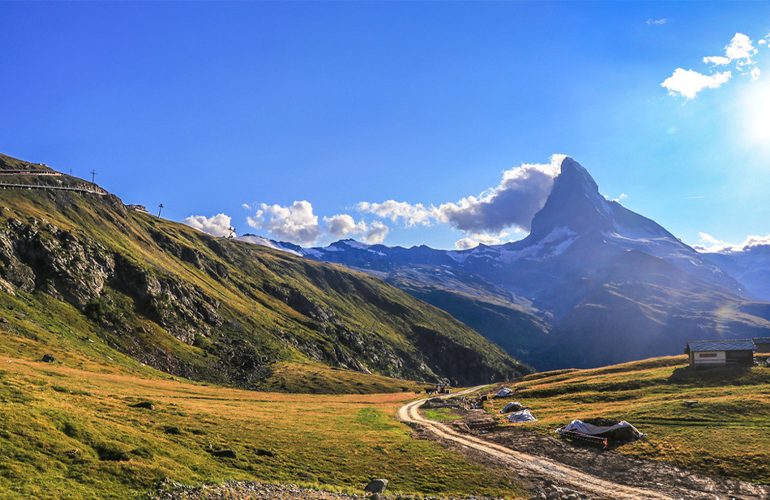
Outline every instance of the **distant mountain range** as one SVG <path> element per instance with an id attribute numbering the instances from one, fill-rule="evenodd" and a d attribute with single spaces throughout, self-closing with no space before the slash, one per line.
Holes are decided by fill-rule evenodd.
<path id="1" fill-rule="evenodd" d="M 619 202 L 606 200 L 585 168 L 570 158 L 565 158 L 545 205 L 533 218 L 530 235 L 517 242 L 458 251 L 438 250 L 423 246 L 409 248 L 367 245 L 351 240 L 339 241 L 323 248 L 305 248 L 246 234 L 241 239 L 313 259 L 342 264 L 380 277 L 403 290 L 452 314 L 520 359 L 542 369 L 600 366 L 655 356 L 681 353 L 688 340 L 770 336 L 770 305 L 760 300 L 770 300 L 770 248 L 756 248 L 742 255 L 700 254 L 655 222 L 623 207 Z"/>
<path id="2" fill-rule="evenodd" d="M 750 293 L 765 301 L 770 301 L 770 244 L 764 244 L 760 243 L 739 248 L 706 253 L 702 254 L 705 258 L 717 265 L 740 282 Z"/>

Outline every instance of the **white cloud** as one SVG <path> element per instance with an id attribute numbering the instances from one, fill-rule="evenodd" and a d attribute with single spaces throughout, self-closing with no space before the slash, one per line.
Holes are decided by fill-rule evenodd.
<path id="1" fill-rule="evenodd" d="M 768 42 L 766 40 L 762 39 L 758 41 L 758 45 L 764 45 Z"/>
<path id="2" fill-rule="evenodd" d="M 373 221 L 370 226 L 364 237 L 364 242 L 371 244 L 378 244 L 382 243 L 389 232 L 389 227 L 382 223 L 378 221 Z"/>
<path id="3" fill-rule="evenodd" d="M 747 35 L 740 33 L 736 33 L 729 45 L 725 46 L 725 56 L 718 56 L 704 57 L 702 62 L 717 65 L 726 65 L 733 61 L 736 61 L 737 67 L 740 68 L 747 65 L 753 65 L 756 63 L 750 58 L 757 53 L 757 49 L 752 45 L 752 41 Z"/>
<path id="4" fill-rule="evenodd" d="M 728 81 L 732 76 L 731 71 L 719 72 L 710 75 L 706 75 L 695 71 L 679 68 L 674 71 L 673 75 L 665 80 L 661 85 L 669 90 L 670 95 L 680 94 L 688 99 L 693 99 L 703 88 L 717 88 Z M 704 63 L 716 66 L 723 66 L 735 62 L 742 75 L 751 75 L 752 80 L 757 81 L 760 76 L 760 70 L 756 66 L 756 62 L 752 58 L 759 50 L 753 46 L 751 39 L 747 35 L 737 32 L 725 49 L 725 56 L 710 56 L 702 58 Z M 759 41 L 760 46 L 767 43 L 763 40 Z"/>
<path id="5" fill-rule="evenodd" d="M 751 64 L 751 57 L 756 53 L 756 49 L 754 48 L 750 39 L 746 34 L 736 33 L 736 34 L 729 45 L 725 47 L 726 56 L 731 60 L 747 60 L 739 63 L 740 64 Z"/>
<path id="6" fill-rule="evenodd" d="M 476 233 L 472 234 L 467 237 L 460 240 L 455 243 L 455 247 L 459 250 L 465 250 L 477 247 L 479 244 L 490 245 L 497 245 L 503 243 L 508 234 L 505 230 L 496 235 L 483 233 Z"/>
<path id="7" fill-rule="evenodd" d="M 667 21 L 666 17 L 658 20 L 649 19 L 645 22 L 649 25 L 662 25 L 666 23 Z"/>
<path id="8" fill-rule="evenodd" d="M 749 235 L 744 242 L 738 245 L 727 243 L 716 238 L 706 233 L 699 232 L 700 241 L 701 245 L 696 245 L 692 247 L 698 251 L 704 253 L 732 253 L 745 251 L 753 247 L 760 246 L 770 246 L 770 235 L 764 236 Z"/>
<path id="9" fill-rule="evenodd" d="M 188 217 L 182 221 L 184 224 L 216 237 L 220 237 L 229 236 L 231 233 L 231 217 L 221 213 L 212 217 L 208 218 L 204 216 L 192 216 Z M 231 234 L 235 235 L 234 230 Z"/>
<path id="10" fill-rule="evenodd" d="M 708 64 L 709 63 L 716 65 L 725 65 L 730 63 L 731 59 L 727 57 L 721 56 L 714 56 L 710 57 L 705 57 L 703 58 L 703 62 Z"/>
<path id="11" fill-rule="evenodd" d="M 327 225 L 327 230 L 330 235 L 335 238 L 344 238 L 351 234 L 362 234 L 366 229 L 366 225 L 363 221 L 356 223 L 352 216 L 345 214 L 337 215 L 330 218 L 328 217 L 324 217 L 324 221 Z"/>
<path id="12" fill-rule="evenodd" d="M 605 199 L 607 199 L 609 201 L 619 202 L 620 200 L 628 198 L 626 197 L 628 196 L 624 193 L 621 193 L 618 197 L 614 199 L 610 199 L 610 197 L 606 195 L 605 194 Z"/>
<path id="13" fill-rule="evenodd" d="M 314 215 L 312 205 L 306 201 L 295 201 L 293 205 L 289 207 L 261 204 L 254 217 L 247 217 L 248 225 L 256 229 L 265 229 L 280 240 L 287 241 L 301 245 L 311 245 L 316 242 L 322 233 L 318 223 L 318 217 Z"/>
<path id="14" fill-rule="evenodd" d="M 763 237 L 752 235 L 748 236 L 747 238 L 741 246 L 741 248 L 745 250 L 745 249 L 754 247 L 759 246 L 770 246 L 770 234 Z"/>
<path id="15" fill-rule="evenodd" d="M 307 201 L 295 201 L 291 206 L 285 207 L 278 205 L 261 204 L 254 217 L 247 217 L 248 225 L 256 229 L 265 230 L 271 234 L 274 239 L 294 243 L 305 247 L 314 245 L 323 239 L 340 239 L 354 237 L 366 243 L 373 244 L 382 243 L 389 232 L 389 227 L 379 221 L 375 221 L 368 225 L 365 221 L 356 222 L 354 218 L 346 213 L 323 218 L 323 223 L 319 223 L 319 218 L 315 214 L 311 203 Z"/>
<path id="16" fill-rule="evenodd" d="M 406 226 L 411 227 L 419 224 L 426 225 L 430 225 L 437 216 L 437 209 L 434 207 L 427 208 L 421 204 L 412 205 L 406 202 L 398 202 L 394 200 L 389 200 L 382 203 L 377 203 L 361 202 L 356 205 L 356 209 L 360 212 L 368 213 L 372 213 L 382 218 L 388 218 L 397 223 L 399 219 L 403 220 Z"/>
<path id="17" fill-rule="evenodd" d="M 558 175 L 564 155 L 553 155 L 549 164 L 527 164 L 505 171 L 499 185 L 484 192 L 477 196 L 470 196 L 455 203 L 450 202 L 435 206 L 426 207 L 421 204 L 412 204 L 390 200 L 383 203 L 360 202 L 356 208 L 361 212 L 374 214 L 383 218 L 389 218 L 395 222 L 401 220 L 408 227 L 418 224 L 429 225 L 436 223 L 447 224 L 468 234 L 497 233 L 509 227 L 517 227 L 528 231 L 533 217 L 543 206 L 552 188 L 554 179 Z"/>
<path id="18" fill-rule="evenodd" d="M 673 75 L 665 80 L 661 85 L 669 90 L 670 95 L 676 95 L 677 92 L 688 99 L 695 98 L 698 92 L 706 88 L 717 88 L 729 80 L 732 76 L 730 71 L 723 72 L 712 75 L 704 75 L 695 71 L 679 68 L 674 71 Z"/>
<path id="19" fill-rule="evenodd" d="M 355 222 L 352 216 L 345 214 L 341 214 L 329 218 L 324 216 L 324 222 L 327 224 L 325 229 L 332 238 L 336 239 L 340 239 L 352 236 L 356 236 L 364 242 L 370 244 L 378 244 L 382 243 L 389 232 L 389 227 L 379 221 L 375 221 L 368 225 L 363 221 Z"/>

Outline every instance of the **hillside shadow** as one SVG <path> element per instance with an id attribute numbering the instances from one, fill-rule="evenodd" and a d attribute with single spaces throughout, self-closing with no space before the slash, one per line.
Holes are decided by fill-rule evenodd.
<path id="1" fill-rule="evenodd" d="M 715 386 L 740 383 L 746 373 L 751 368 L 747 367 L 735 366 L 716 367 L 699 369 L 695 369 L 688 366 L 675 368 L 666 383 L 673 384 Z"/>

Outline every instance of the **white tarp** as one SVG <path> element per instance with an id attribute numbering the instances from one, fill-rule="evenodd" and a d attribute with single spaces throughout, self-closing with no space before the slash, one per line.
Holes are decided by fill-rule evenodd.
<path id="1" fill-rule="evenodd" d="M 630 428 L 637 437 L 645 435 L 640 432 L 632 425 L 626 421 L 622 421 L 612 426 L 597 426 L 577 420 L 573 420 L 570 424 L 559 430 L 578 432 L 583 434 L 592 435 L 598 435 L 619 429 Z"/>
<path id="2" fill-rule="evenodd" d="M 507 387 L 502 387 L 504 388 L 500 389 L 496 395 L 496 397 L 505 397 L 509 396 L 513 394 L 513 390 Z"/>
<path id="3" fill-rule="evenodd" d="M 514 411 L 519 411 L 525 409 L 525 407 L 518 402 L 517 401 L 515 402 L 511 402 L 505 405 L 505 407 L 499 412 L 502 413 L 508 413 Z"/>
<path id="4" fill-rule="evenodd" d="M 527 409 L 523 410 L 512 413 L 507 417 L 510 422 L 515 423 L 520 423 L 533 421 L 537 421 L 536 417 Z"/>

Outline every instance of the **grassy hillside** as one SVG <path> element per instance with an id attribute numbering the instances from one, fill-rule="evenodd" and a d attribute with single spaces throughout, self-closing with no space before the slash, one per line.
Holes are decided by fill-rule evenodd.
<path id="1" fill-rule="evenodd" d="M 522 490 L 502 473 L 476 466 L 430 442 L 410 439 L 410 429 L 392 419 L 395 409 L 415 395 L 407 393 L 368 395 L 296 395 L 229 389 L 174 379 L 148 368 L 119 368 L 117 364 L 88 354 L 68 353 L 64 363 L 47 363 L 13 355 L 15 350 L 27 355 L 51 347 L 23 337 L 15 344 L 8 344 L 9 332 L 1 332 L 0 360 L 0 499 L 30 498 L 45 499 L 139 499 L 163 477 L 186 484 L 242 479 L 290 483 L 358 492 L 374 477 L 386 477 L 393 492 L 451 495 L 476 494 L 514 496 Z M 236 458 L 218 458 L 212 451 L 235 450 Z"/>
<path id="2" fill-rule="evenodd" d="M 417 298 L 450 313 L 455 318 L 461 321 L 504 349 L 517 359 L 523 360 L 537 368 L 550 365 L 549 360 L 542 357 L 543 348 L 552 340 L 549 335 L 550 325 L 522 307 L 511 302 L 510 293 L 505 294 L 493 285 L 485 283 L 486 287 L 479 286 L 459 285 L 457 279 L 448 285 L 421 273 L 416 278 L 414 269 L 408 273 L 400 272 L 386 279 L 389 283 Z"/>
<path id="3" fill-rule="evenodd" d="M 629 422 L 648 435 L 643 440 L 617 448 L 621 453 L 668 462 L 704 474 L 766 484 L 770 482 L 770 368 L 762 366 L 749 369 L 729 368 L 693 371 L 688 369 L 686 356 L 660 358 L 590 370 L 567 370 L 530 375 L 510 386 L 516 390 L 515 399 L 532 409 L 540 422 L 531 427 L 553 437 L 553 431 L 575 419 L 595 417 L 618 418 Z M 499 410 L 503 402 L 494 400 L 492 409 Z M 691 408 L 683 401 L 698 401 Z M 758 355 L 757 359 L 764 360 L 767 355 Z"/>
<path id="4" fill-rule="evenodd" d="M 9 331 L 31 339 L 53 337 L 74 349 L 104 346 L 127 355 L 140 362 L 178 376 L 257 389 L 262 387 L 291 392 L 318 392 L 322 390 L 357 392 L 383 389 L 382 383 L 322 384 L 315 368 L 324 365 L 361 374 L 371 373 L 401 379 L 422 380 L 449 379 L 463 383 L 489 381 L 532 371 L 486 339 L 440 310 L 419 301 L 373 277 L 338 266 L 306 260 L 260 246 L 209 236 L 183 225 L 127 209 L 117 197 L 54 191 L 4 190 L 0 222 L 0 311 Z M 66 187 L 75 179 L 63 176 L 45 180 Z M 19 168 L 20 162 L 3 157 L 0 168 Z"/>

